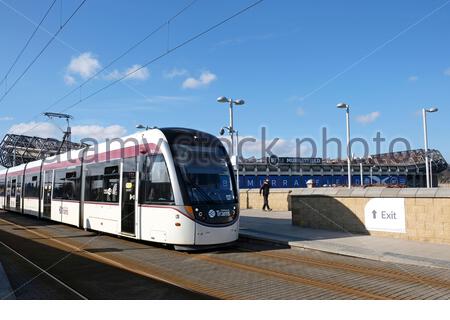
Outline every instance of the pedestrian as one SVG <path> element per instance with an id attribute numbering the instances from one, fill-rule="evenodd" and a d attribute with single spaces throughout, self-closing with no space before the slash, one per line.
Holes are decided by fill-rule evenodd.
<path id="1" fill-rule="evenodd" d="M 260 188 L 260 196 L 262 193 L 264 200 L 263 211 L 272 211 L 271 207 L 270 209 L 268 198 L 269 198 L 270 188 L 269 178 L 266 178 L 264 181 L 263 185 Z"/>

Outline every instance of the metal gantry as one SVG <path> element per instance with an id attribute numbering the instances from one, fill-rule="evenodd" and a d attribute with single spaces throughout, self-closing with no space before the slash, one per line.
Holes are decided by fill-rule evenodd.
<path id="1" fill-rule="evenodd" d="M 0 165 L 7 168 L 37 160 L 75 149 L 80 149 L 87 146 L 86 144 L 75 143 L 67 141 L 62 142 L 58 139 L 12 134 L 6 134 L 1 143 L 0 144 Z"/>

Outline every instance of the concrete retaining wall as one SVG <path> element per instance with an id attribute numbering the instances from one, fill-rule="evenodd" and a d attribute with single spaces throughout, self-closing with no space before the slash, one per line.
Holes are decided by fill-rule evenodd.
<path id="1" fill-rule="evenodd" d="M 437 188 L 427 189 L 418 189 L 414 188 L 404 189 L 377 188 L 357 189 L 318 189 L 303 189 L 292 192 L 289 198 L 292 214 L 293 224 L 303 227 L 344 231 L 355 233 L 369 234 L 379 236 L 450 244 L 450 189 Z M 405 216 L 405 233 L 367 230 L 365 221 L 365 206 L 373 198 L 404 198 Z"/>
<path id="2" fill-rule="evenodd" d="M 262 209 L 263 205 L 263 197 L 259 195 L 259 190 L 251 189 L 240 189 L 240 209 Z M 288 204 L 289 206 L 288 197 L 292 190 L 282 189 L 271 189 L 269 197 L 269 204 L 272 209 L 276 211 L 289 211 Z"/>

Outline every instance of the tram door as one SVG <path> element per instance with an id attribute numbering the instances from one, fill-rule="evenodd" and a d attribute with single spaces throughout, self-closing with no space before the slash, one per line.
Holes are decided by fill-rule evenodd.
<path id="1" fill-rule="evenodd" d="M 50 219 L 51 217 L 51 206 L 52 186 L 52 171 L 46 171 L 44 176 L 43 189 L 44 187 L 43 194 L 43 209 L 42 214 L 43 212 L 43 218 Z"/>
<path id="2" fill-rule="evenodd" d="M 21 202 L 22 184 L 21 179 L 19 176 L 17 180 L 16 193 L 16 211 L 21 211 Z"/>
<path id="3" fill-rule="evenodd" d="M 136 158 L 129 158 L 124 160 L 123 164 L 122 179 L 122 194 L 121 217 L 121 232 L 129 234 L 135 234 L 136 199 Z"/>
<path id="4" fill-rule="evenodd" d="M 11 193 L 12 188 L 12 184 L 10 179 L 9 178 L 7 182 L 6 195 L 6 203 L 5 207 L 6 209 L 10 209 Z"/>
<path id="5" fill-rule="evenodd" d="M 17 181 L 16 179 L 12 179 L 11 184 L 11 192 L 10 201 L 11 201 L 9 205 L 11 207 L 9 207 L 10 209 L 15 208 L 16 204 L 16 201 L 14 201 L 16 198 L 17 186 L 16 181 Z"/>

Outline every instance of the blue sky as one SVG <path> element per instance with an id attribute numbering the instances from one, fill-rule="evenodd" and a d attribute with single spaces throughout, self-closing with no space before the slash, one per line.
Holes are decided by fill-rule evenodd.
<path id="1" fill-rule="evenodd" d="M 417 1 L 282 1 L 266 0 L 261 4 L 203 37 L 180 49 L 70 110 L 75 118 L 72 125 L 77 139 L 87 135 L 99 137 L 135 132 L 135 124 L 191 127 L 215 133 L 229 121 L 227 107 L 214 102 L 221 95 L 245 99 L 246 105 L 235 109 L 235 125 L 241 136 L 259 137 L 261 126 L 267 126 L 269 136 L 283 139 L 276 150 L 279 155 L 291 154 L 294 138 L 315 138 L 320 147 L 322 126 L 327 128 L 329 137 L 345 138 L 345 116 L 334 106 L 343 100 L 351 105 L 352 136 L 371 140 L 379 130 L 388 141 L 398 137 L 409 139 L 412 148 L 423 148 L 423 132 L 419 109 L 433 105 L 440 108 L 440 112 L 429 116 L 430 147 L 439 149 L 449 159 L 448 135 L 446 131 L 450 114 L 450 43 L 447 38 L 450 27 L 450 2 L 441 0 Z M 190 1 L 122 1 L 88 0 L 24 77 L 0 104 L 0 133 L 23 131 L 47 120 L 39 114 L 56 100 L 115 58 L 186 5 Z M 19 51 L 52 1 L 0 0 L 0 79 L 5 74 Z M 253 2 L 251 1 L 216 1 L 198 0 L 186 11 L 170 23 L 169 47 L 175 46 Z M 166 27 L 77 92 L 50 110 L 59 111 L 164 52 L 168 44 L 168 34 Z M 45 22 L 8 78 L 9 85 L 18 76 L 54 33 L 81 1 L 62 0 L 62 11 L 58 0 Z M 59 132 L 49 124 L 43 123 L 28 133 L 59 136 Z M 370 143 L 370 154 L 375 152 L 374 145 Z M 5 91 L 4 83 L 0 89 L 0 97 Z"/>

